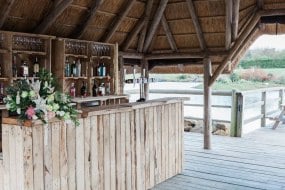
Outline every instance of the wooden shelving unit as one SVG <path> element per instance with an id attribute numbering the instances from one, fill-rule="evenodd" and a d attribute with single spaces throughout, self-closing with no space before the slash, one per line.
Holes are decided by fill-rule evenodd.
<path id="1" fill-rule="evenodd" d="M 118 87 L 115 82 L 118 80 L 118 69 L 117 65 L 118 57 L 118 49 L 116 44 L 99 43 L 90 41 L 78 40 L 63 38 L 58 38 L 53 41 L 53 65 L 52 69 L 53 73 L 57 76 L 60 90 L 66 93 L 69 93 L 70 87 L 73 82 L 75 85 L 76 91 L 76 95 L 80 98 L 80 89 L 83 82 L 87 83 L 87 94 L 92 97 L 92 88 L 95 81 L 98 87 L 102 83 L 110 82 L 110 87 L 111 95 L 118 94 Z M 74 61 L 75 63 L 79 60 L 81 64 L 81 76 L 67 76 L 65 71 L 66 67 L 66 63 L 72 64 Z M 106 68 L 106 76 L 97 76 L 97 67 L 103 63 Z"/>

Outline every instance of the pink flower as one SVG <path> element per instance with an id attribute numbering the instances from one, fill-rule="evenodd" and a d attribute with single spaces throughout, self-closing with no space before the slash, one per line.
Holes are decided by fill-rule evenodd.
<path id="1" fill-rule="evenodd" d="M 29 106 L 25 113 L 27 115 L 28 119 L 32 119 L 35 114 L 35 110 L 34 107 L 30 106 Z"/>
<path id="2" fill-rule="evenodd" d="M 47 113 L 47 118 L 50 119 L 54 118 L 56 116 L 55 112 L 49 111 Z"/>

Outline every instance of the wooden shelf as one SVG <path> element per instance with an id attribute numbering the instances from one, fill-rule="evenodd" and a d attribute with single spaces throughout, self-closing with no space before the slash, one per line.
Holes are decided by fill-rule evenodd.
<path id="1" fill-rule="evenodd" d="M 87 79 L 89 77 L 64 77 L 64 79 L 66 79 L 69 80 L 67 79 L 74 80 L 83 79 Z"/>
<path id="2" fill-rule="evenodd" d="M 87 59 L 89 57 L 87 55 L 83 55 L 69 54 L 65 54 L 66 57 L 72 57 L 79 58 L 83 58 Z"/>
<path id="3" fill-rule="evenodd" d="M 92 76 L 94 77 L 90 77 L 90 79 L 106 79 L 110 78 L 111 80 L 111 77 L 109 76 Z"/>
<path id="4" fill-rule="evenodd" d="M 11 52 L 18 54 L 31 54 L 42 55 L 46 55 L 46 52 L 36 51 L 21 50 L 14 50 Z"/>
<path id="5" fill-rule="evenodd" d="M 36 80 L 40 78 L 38 77 L 14 77 L 11 79 L 16 80 L 22 80 L 26 79 L 31 80 Z"/>
<path id="6" fill-rule="evenodd" d="M 112 59 L 111 56 L 91 56 L 92 59 Z"/>
<path id="7" fill-rule="evenodd" d="M 0 49 L 0 53 L 8 53 L 8 50 L 4 49 Z"/>
<path id="8" fill-rule="evenodd" d="M 10 79 L 7 77 L 0 77 L 0 80 L 7 81 Z"/>

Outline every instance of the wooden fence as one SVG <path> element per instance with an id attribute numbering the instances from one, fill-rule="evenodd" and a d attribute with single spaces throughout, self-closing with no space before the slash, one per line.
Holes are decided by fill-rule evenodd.
<path id="1" fill-rule="evenodd" d="M 183 165 L 183 101 L 166 101 L 164 102 L 153 102 L 111 109 L 99 111 L 88 112 L 88 117 L 80 119 L 80 126 L 67 125 L 60 121 L 53 121 L 46 125 L 36 123 L 29 127 L 16 125 L 15 120 L 3 119 L 3 125 L 3 165 L 0 165 L 0 190 L 61 190 L 68 189 L 87 190 L 118 189 L 125 190 L 148 189 L 161 182 L 181 172 Z"/>
<path id="2" fill-rule="evenodd" d="M 272 88 L 266 88 L 262 89 L 239 92 L 234 90 L 232 91 L 213 91 L 212 96 L 231 97 L 232 101 L 228 104 L 225 105 L 215 104 L 212 105 L 213 108 L 229 109 L 231 113 L 230 120 L 224 120 L 217 118 L 213 119 L 214 122 L 229 123 L 231 124 L 231 128 L 230 133 L 231 136 L 241 137 L 243 133 L 247 133 L 255 129 L 260 127 L 264 127 L 268 125 L 267 121 L 269 117 L 280 112 L 280 105 L 285 102 L 285 87 L 276 87 Z M 191 96 L 196 95 L 203 96 L 203 90 L 150 90 L 150 93 L 155 94 L 162 94 L 166 96 L 173 95 L 185 95 L 191 99 Z M 202 103 L 193 103 L 185 102 L 184 105 L 186 107 L 204 107 L 203 101 Z M 199 120 L 203 120 L 202 116 L 198 117 L 189 116 L 189 114 L 185 113 L 185 118 L 188 119 Z M 253 109 L 256 114 L 245 114 L 249 109 Z M 250 126 L 250 124 L 258 120 L 262 123 Z M 268 96 L 273 93 L 277 93 L 278 97 Z M 277 105 L 272 109 L 268 109 L 275 104 Z"/>

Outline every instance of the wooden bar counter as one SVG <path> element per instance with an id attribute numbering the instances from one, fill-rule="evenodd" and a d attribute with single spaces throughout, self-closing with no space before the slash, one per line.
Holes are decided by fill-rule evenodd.
<path id="1" fill-rule="evenodd" d="M 16 120 L 9 118 L 3 118 L 3 159 L 0 163 L 0 189 L 9 190 L 20 189 L 47 190 L 62 190 L 67 189 L 71 190 L 96 189 L 100 190 L 127 189 L 133 190 L 138 189 L 148 189 L 161 182 L 181 172 L 183 167 L 183 104 L 184 98 L 168 98 L 139 103 L 131 103 L 95 108 L 82 109 L 82 114 L 80 120 L 80 125 L 76 127 L 58 120 L 52 120 L 46 126 L 39 122 L 27 123 L 22 126 L 18 125 Z"/>

